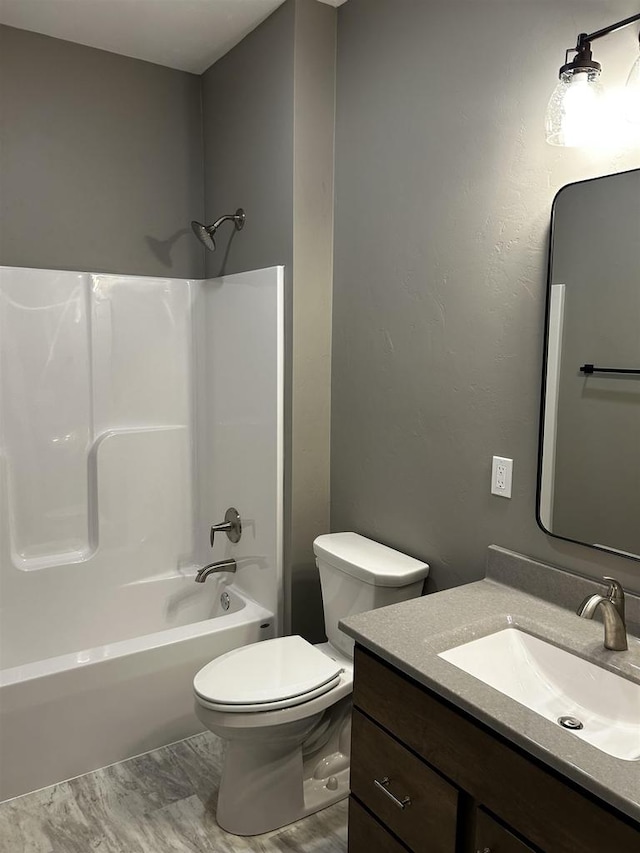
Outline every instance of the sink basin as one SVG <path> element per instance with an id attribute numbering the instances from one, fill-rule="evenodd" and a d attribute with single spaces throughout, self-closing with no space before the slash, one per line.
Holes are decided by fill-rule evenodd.
<path id="1" fill-rule="evenodd" d="M 440 657 L 549 720 L 561 725 L 560 718 L 573 718 L 574 722 L 565 720 L 564 728 L 581 723 L 583 728 L 571 729 L 573 734 L 612 756 L 626 760 L 638 760 L 640 756 L 640 686 L 573 654 L 515 628 L 508 628 L 440 653 Z"/>

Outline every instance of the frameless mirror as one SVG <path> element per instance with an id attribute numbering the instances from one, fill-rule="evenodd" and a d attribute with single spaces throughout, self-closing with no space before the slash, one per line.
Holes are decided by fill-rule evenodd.
<path id="1" fill-rule="evenodd" d="M 552 211 L 539 461 L 537 519 L 542 529 L 554 536 L 640 559 L 640 169 L 567 185 L 556 194 Z"/>

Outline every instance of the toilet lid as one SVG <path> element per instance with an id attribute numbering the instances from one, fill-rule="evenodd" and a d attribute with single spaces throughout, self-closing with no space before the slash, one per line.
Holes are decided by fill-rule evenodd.
<path id="1" fill-rule="evenodd" d="M 323 653 L 298 635 L 262 641 L 233 650 L 213 660 L 199 671 L 194 678 L 194 691 L 210 707 L 231 711 L 254 711 L 294 706 L 330 691 L 339 681 L 342 668 L 340 664 Z"/>

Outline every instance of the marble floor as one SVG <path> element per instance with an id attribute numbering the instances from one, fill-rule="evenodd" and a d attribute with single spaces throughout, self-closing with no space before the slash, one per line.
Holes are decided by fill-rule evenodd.
<path id="1" fill-rule="evenodd" d="M 221 763 L 220 741 L 208 732 L 138 757 L 0 804 L 0 853 L 188 853 L 347 853 L 347 802 L 343 801 L 298 823 L 261 836 L 242 838 L 224 833 L 215 822 L 215 807 Z"/>

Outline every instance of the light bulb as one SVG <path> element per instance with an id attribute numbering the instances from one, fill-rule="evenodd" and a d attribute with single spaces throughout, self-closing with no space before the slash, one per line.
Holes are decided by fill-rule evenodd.
<path id="1" fill-rule="evenodd" d="M 562 72 L 560 79 L 550 98 L 546 114 L 546 141 L 553 145 L 572 147 L 592 145 L 598 143 L 601 128 L 600 115 L 601 102 L 603 91 L 598 79 L 600 71 L 593 69 L 585 70 L 567 70 Z"/>

